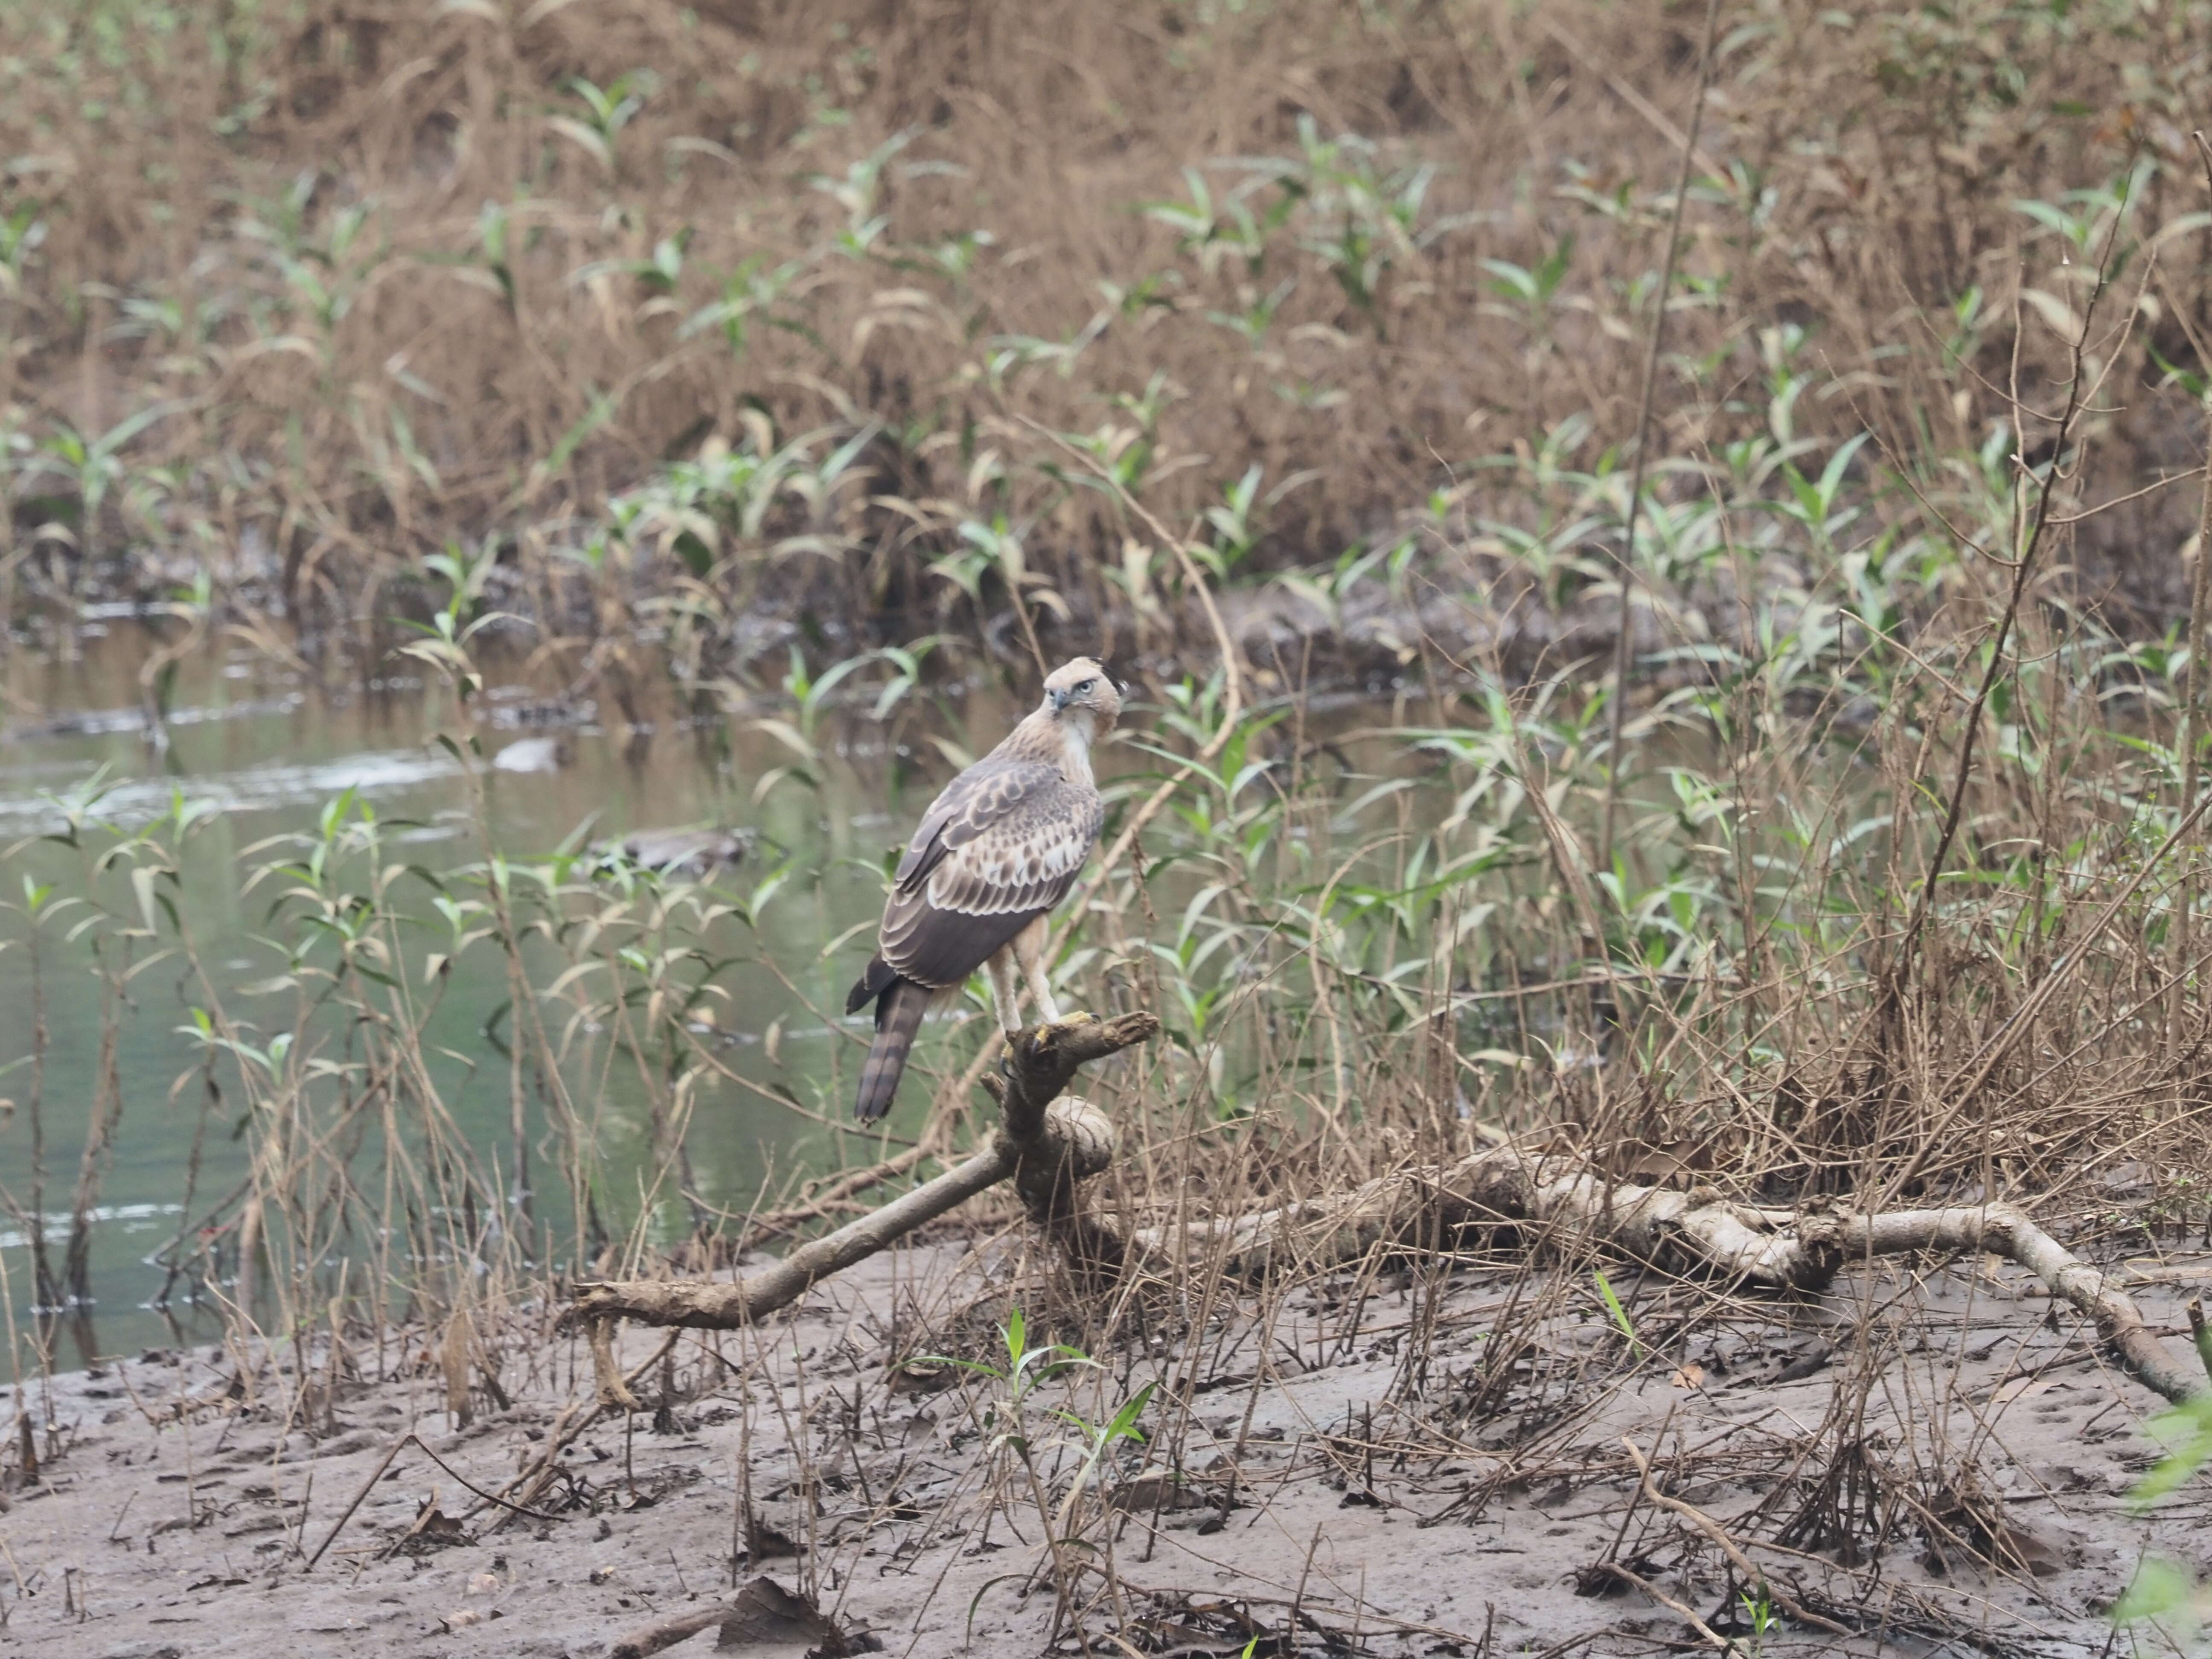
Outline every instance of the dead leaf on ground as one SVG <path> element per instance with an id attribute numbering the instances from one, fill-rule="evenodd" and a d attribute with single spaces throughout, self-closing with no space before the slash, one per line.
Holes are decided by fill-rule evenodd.
<path id="1" fill-rule="evenodd" d="M 769 1578 L 753 1579 L 739 1591 L 735 1605 L 722 1622 L 715 1646 L 718 1651 L 772 1644 L 788 1645 L 805 1643 L 829 1659 L 849 1651 L 837 1625 L 821 1613 L 811 1600 L 786 1589 Z"/>
<path id="2" fill-rule="evenodd" d="M 779 1558 L 796 1558 L 799 1553 L 799 1546 L 787 1530 L 779 1526 L 757 1510 L 748 1510 L 744 1529 L 747 1557 L 753 1562 Z"/>
<path id="3" fill-rule="evenodd" d="M 1669 1378 L 1670 1386 L 1679 1389 L 1695 1390 L 1703 1387 L 1705 1374 L 1703 1366 L 1693 1361 L 1678 1368 L 1672 1372 Z"/>
<path id="4" fill-rule="evenodd" d="M 1170 1474 L 1152 1474 L 1128 1481 L 1115 1491 L 1111 1499 L 1114 1508 L 1133 1514 L 1216 1507 L 1218 1500 L 1199 1489 L 1195 1485 Z"/>
<path id="5" fill-rule="evenodd" d="M 889 1369 L 886 1377 L 887 1390 L 893 1395 L 915 1395 L 933 1394 L 948 1389 L 959 1380 L 962 1374 L 958 1367 L 948 1364 L 934 1364 L 917 1360 L 911 1360 Z"/>
<path id="6" fill-rule="evenodd" d="M 434 1497 L 424 1506 L 410 1528 L 393 1547 L 398 1553 L 414 1556 L 474 1543 L 474 1538 L 457 1518 L 447 1516 L 437 1506 Z"/>

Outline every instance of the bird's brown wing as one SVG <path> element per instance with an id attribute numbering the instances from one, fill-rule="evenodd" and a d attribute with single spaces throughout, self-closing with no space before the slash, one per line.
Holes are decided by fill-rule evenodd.
<path id="1" fill-rule="evenodd" d="M 902 861 L 884 917 L 878 954 L 899 975 L 933 988 L 960 984 L 1036 916 L 1050 910 L 1066 896 L 1095 843 L 1103 814 L 1096 789 L 1066 781 L 1054 767 L 1033 762 L 986 760 L 956 779 L 933 805 Z"/>
<path id="2" fill-rule="evenodd" d="M 956 776 L 936 798 L 915 831 L 896 871 L 894 884 L 900 892 L 916 891 L 949 856 L 973 842 L 1039 795 L 1066 784 L 1056 769 L 1037 761 L 1003 760 L 994 756 L 975 763 Z"/>

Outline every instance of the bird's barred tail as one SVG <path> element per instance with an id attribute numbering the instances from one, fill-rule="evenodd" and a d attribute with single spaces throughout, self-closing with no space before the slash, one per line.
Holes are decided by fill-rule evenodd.
<path id="1" fill-rule="evenodd" d="M 896 978 L 882 990 L 877 1006 L 877 1032 L 860 1075 L 854 1115 L 866 1123 L 880 1118 L 890 1109 L 916 1032 L 932 994 L 927 988 L 911 980 Z"/>

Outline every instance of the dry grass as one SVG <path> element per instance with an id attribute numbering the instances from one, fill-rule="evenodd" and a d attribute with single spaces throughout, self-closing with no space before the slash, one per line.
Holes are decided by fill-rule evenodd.
<path id="1" fill-rule="evenodd" d="M 1693 9 L 1181 7 L 1108 14 L 1004 5 L 696 7 L 592 0 L 563 6 L 345 7 L 196 16 L 116 3 L 8 9 L 5 133 L 17 223 L 0 392 L 18 441 L 15 568 L 36 584 L 153 592 L 208 568 L 222 597 L 319 631 L 423 601 L 404 591 L 448 541 L 502 545 L 501 597 L 562 638 L 621 635 L 640 598 L 681 592 L 726 665 L 758 651 L 760 606 L 858 629 L 873 614 L 991 618 L 1013 581 L 1053 617 L 1119 634 L 1180 584 L 1122 548 L 1132 525 L 1019 421 L 1096 435 L 1158 512 L 1181 523 L 1260 468 L 1232 543 L 1250 569 L 1300 567 L 1423 518 L 1448 536 L 1440 569 L 1495 570 L 1478 520 L 1524 519 L 1488 466 L 1579 416 L 1598 448 L 1627 440 L 1699 17 Z M 2196 463 L 2186 407 L 2148 355 L 2188 368 L 2205 307 L 2184 214 L 2202 205 L 2183 129 L 2204 94 L 2177 15 L 1977 5 L 1872 13 L 1858 27 L 1807 4 L 1728 20 L 1688 217 L 1658 451 L 1700 461 L 1766 428 L 1778 331 L 1808 330 L 1820 388 L 1794 406 L 1799 435 L 1879 434 L 1890 469 L 1928 490 L 2022 396 L 2044 404 L 2083 255 L 2017 201 L 2063 216 L 2140 164 L 2136 223 L 2176 232 L 2141 299 L 2148 325 L 2114 356 L 2092 495 L 2116 495 Z M 2069 538 L 2069 591 L 2157 629 L 2182 603 L 2179 573 L 2153 550 L 2188 533 L 2172 494 L 2141 499 Z M 709 489 L 604 539 L 607 496 L 666 483 L 671 462 L 811 435 L 798 492 Z M 169 409 L 90 489 L 68 468 L 26 474 L 27 451 L 64 426 L 91 437 L 152 406 Z M 606 539 L 629 580 L 562 557 Z M 848 437 L 865 441 L 842 478 L 818 469 Z M 962 537 L 1004 522 L 1021 551 Z M 686 523 L 710 544 L 667 556 Z M 1885 516 L 1926 518 L 1892 489 Z"/>

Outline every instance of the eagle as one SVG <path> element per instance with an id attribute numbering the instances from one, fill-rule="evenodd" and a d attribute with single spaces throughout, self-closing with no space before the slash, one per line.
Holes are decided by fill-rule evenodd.
<path id="1" fill-rule="evenodd" d="M 1043 700 L 996 748 L 954 778 L 929 806 L 896 871 L 874 957 L 847 999 L 848 1016 L 875 1004 L 876 1033 L 860 1078 L 854 1115 L 864 1122 L 879 1119 L 890 1109 L 922 1015 L 933 1001 L 957 994 L 978 969 L 988 969 L 998 1018 L 1009 1034 L 1021 1029 L 1016 999 L 1025 977 L 1041 1019 L 1058 1019 L 1043 957 L 1050 913 L 1065 899 L 1096 843 L 1104 812 L 1091 767 L 1090 749 L 1115 724 L 1121 708 L 1119 688 L 1101 662 L 1087 657 L 1073 659 L 1045 678 Z"/>

